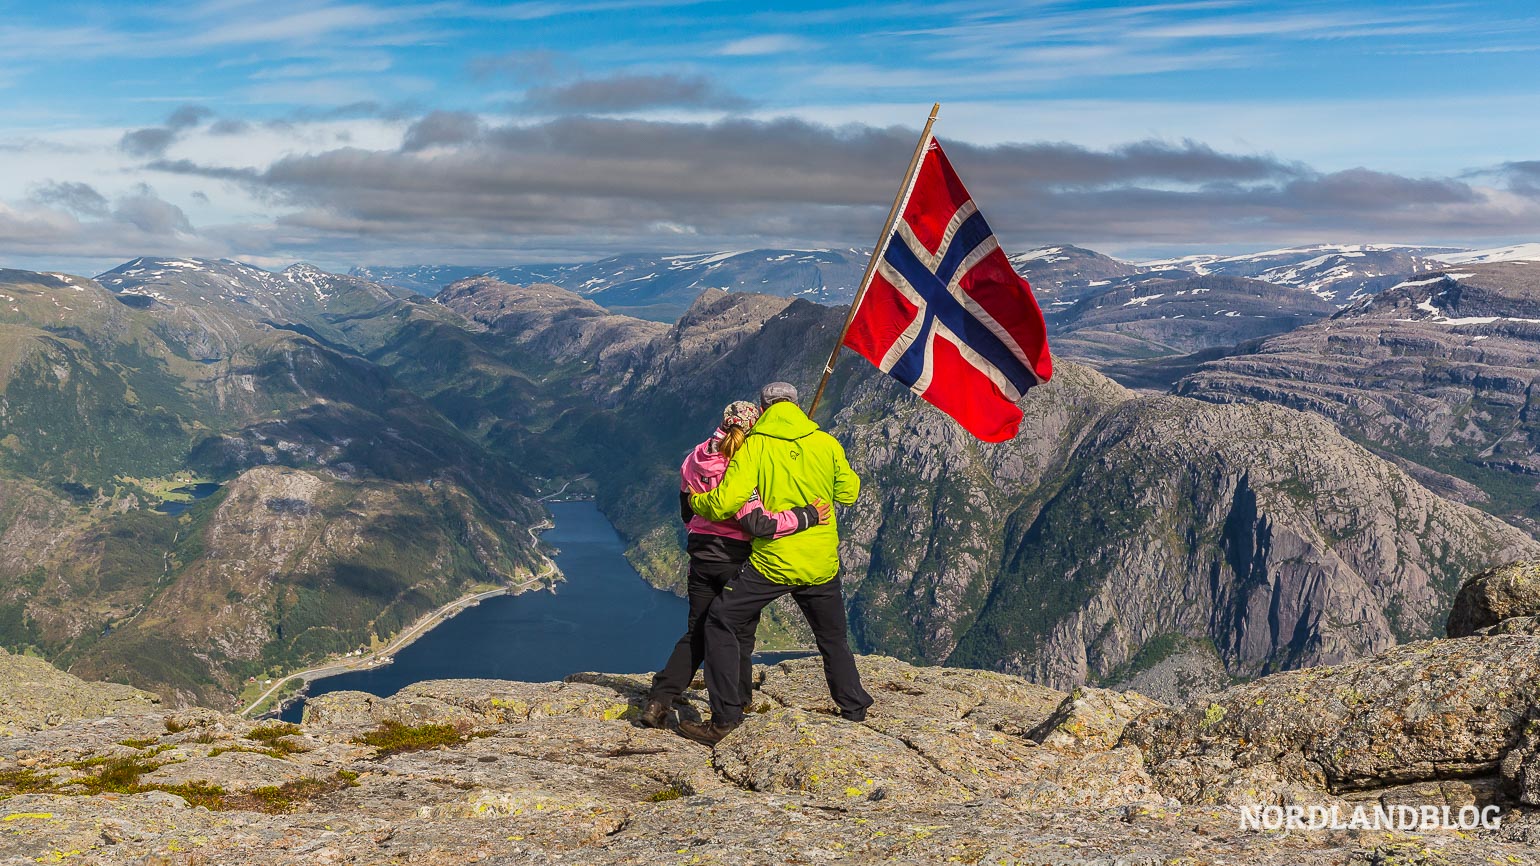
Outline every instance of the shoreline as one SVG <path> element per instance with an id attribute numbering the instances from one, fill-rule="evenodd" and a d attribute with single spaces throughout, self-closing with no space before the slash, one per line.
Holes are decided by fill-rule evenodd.
<path id="1" fill-rule="evenodd" d="M 334 676 L 387 665 L 393 662 L 394 654 L 410 646 L 429 632 L 486 599 L 502 595 L 517 595 L 549 578 L 560 578 L 560 570 L 551 556 L 542 552 L 546 565 L 544 571 L 521 582 L 462 596 L 425 614 L 405 629 L 390 638 L 380 648 L 360 657 L 346 657 L 276 679 L 270 687 L 250 704 L 237 712 L 239 716 L 250 717 L 287 684 L 298 678 L 302 681 L 299 689 L 268 706 L 254 717 L 262 718 L 279 714 L 307 695 L 309 685 L 315 681 Z M 527 528 L 537 553 L 540 543 L 536 533 L 552 529 L 555 523 L 548 519 Z"/>
<path id="2" fill-rule="evenodd" d="M 539 574 L 520 582 L 464 595 L 420 617 L 404 630 L 387 640 L 380 648 L 359 657 L 342 657 L 277 679 L 255 700 L 237 713 L 248 718 L 277 718 L 295 704 L 308 699 L 312 683 L 327 678 L 385 666 L 394 662 L 393 656 L 467 609 L 479 605 L 481 601 L 501 595 L 519 595 L 549 579 L 548 588 L 554 588 L 556 582 L 564 579 L 552 555 L 543 551 L 538 533 L 554 528 L 554 521 L 547 519 L 526 528 L 530 535 L 533 547 L 545 560 L 546 566 Z M 761 649 L 754 653 L 756 664 L 773 665 L 788 659 L 818 654 L 815 646 L 786 646 Z M 588 497 L 558 499 L 570 483 L 538 501 L 594 501 Z M 669 591 L 651 583 L 638 571 L 638 577 L 644 585 L 659 591 Z M 297 679 L 300 684 L 291 693 L 278 696 L 287 684 L 291 686 Z"/>

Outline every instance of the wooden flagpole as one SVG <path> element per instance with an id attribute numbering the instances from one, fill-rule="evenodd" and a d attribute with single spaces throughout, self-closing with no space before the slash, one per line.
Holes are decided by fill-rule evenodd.
<path id="1" fill-rule="evenodd" d="M 889 242 L 895 221 L 914 184 L 916 173 L 931 135 L 931 131 L 939 112 L 939 103 L 934 103 L 913 155 L 903 182 L 900 186 L 857 291 L 828 360 L 808 411 L 809 417 L 814 414 L 833 370 L 836 359 L 856 313 L 873 277 L 879 261 Z"/>

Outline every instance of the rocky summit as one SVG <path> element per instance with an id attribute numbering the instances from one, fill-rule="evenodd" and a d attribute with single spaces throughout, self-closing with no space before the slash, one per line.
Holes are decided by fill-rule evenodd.
<path id="1" fill-rule="evenodd" d="M 838 719 L 815 658 L 758 667 L 748 720 L 713 749 L 635 723 L 647 676 L 580 673 L 551 683 L 467 680 L 419 682 L 390 697 L 338 691 L 309 702 L 302 725 L 255 721 L 207 709 L 170 710 L 132 689 L 86 683 L 29 659 L 1 655 L 0 863 L 267 864 L 394 863 L 433 864 L 900 863 L 1167 864 L 1533 864 L 1540 833 L 1540 636 L 1506 633 L 1417 642 L 1338 666 L 1283 672 L 1173 706 L 1133 693 L 1081 687 L 1068 694 L 995 672 L 914 666 L 874 655 L 857 660 L 876 703 L 862 724 Z M 1403 830 L 1350 826 L 1282 832 L 1242 826 L 1242 809 L 1334 806 L 1343 817 L 1366 807 L 1492 808 L 1501 828 Z M 682 719 L 706 712 L 698 682 L 674 707 Z"/>

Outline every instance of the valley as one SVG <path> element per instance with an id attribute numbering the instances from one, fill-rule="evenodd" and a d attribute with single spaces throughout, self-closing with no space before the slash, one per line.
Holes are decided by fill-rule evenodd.
<path id="1" fill-rule="evenodd" d="M 276 274 L 232 262 L 139 258 L 92 279 L 2 271 L 0 461 L 0 645 L 41 654 L 78 674 L 133 683 L 174 701 L 232 708 L 248 682 L 295 673 L 333 654 L 380 647 L 413 622 L 480 586 L 540 587 L 545 565 L 528 532 L 545 518 L 537 495 L 577 478 L 625 539 L 629 561 L 654 586 L 678 588 L 684 563 L 671 490 L 679 456 L 711 429 L 720 406 L 778 378 L 810 390 L 841 321 L 839 285 L 861 251 L 764 251 L 529 269 L 363 269 L 344 277 L 299 264 Z M 1537 555 L 1532 380 L 1538 263 L 1504 261 L 1444 266 L 1428 248 L 1331 247 L 1133 265 L 1066 244 L 1014 257 L 1048 311 L 1058 375 L 1022 401 L 1028 417 L 1015 441 L 985 446 L 854 358 L 840 361 L 818 420 L 843 440 L 868 490 L 842 518 L 853 639 L 863 652 L 1013 672 L 1053 686 L 1159 681 L 1215 686 L 1307 665 L 1343 662 L 1433 633 L 1460 576 L 1506 558 Z M 780 610 L 762 628 L 765 647 L 801 644 L 800 617 Z M 675 276 L 645 277 L 665 259 Z"/>

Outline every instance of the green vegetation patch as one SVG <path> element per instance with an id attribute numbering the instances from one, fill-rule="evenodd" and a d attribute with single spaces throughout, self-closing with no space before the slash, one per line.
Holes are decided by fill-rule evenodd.
<path id="1" fill-rule="evenodd" d="M 656 803 L 680 799 L 692 794 L 682 783 L 675 782 L 664 788 L 651 794 L 644 799 L 645 802 Z"/>
<path id="2" fill-rule="evenodd" d="M 462 744 L 475 737 L 491 736 L 491 731 L 465 733 L 455 726 L 448 724 L 430 724 L 418 726 L 406 726 L 393 721 L 385 721 L 376 729 L 354 739 L 353 742 L 375 747 L 381 757 L 403 752 L 418 751 Z"/>
<path id="3" fill-rule="evenodd" d="M 220 786 L 200 781 L 181 784 L 150 786 L 142 790 L 156 790 L 182 797 L 190 806 L 201 807 L 212 810 L 219 810 L 228 808 L 226 804 L 227 792 Z"/>
<path id="4" fill-rule="evenodd" d="M 211 476 L 184 470 L 172 474 L 156 477 L 138 477 L 121 474 L 112 479 L 121 484 L 135 488 L 148 496 L 162 501 L 183 502 L 191 502 L 195 499 L 185 488 L 215 481 Z"/>
<path id="5" fill-rule="evenodd" d="M 280 722 L 257 727 L 246 734 L 246 739 L 262 743 L 266 748 L 252 751 L 260 751 L 271 756 L 280 758 L 306 751 L 302 746 L 286 738 L 298 735 L 302 732 L 299 727 L 289 723 Z"/>
<path id="6" fill-rule="evenodd" d="M 321 779 L 310 779 L 298 780 L 281 785 L 258 788 L 248 792 L 225 796 L 220 808 L 262 812 L 269 814 L 283 814 L 295 811 L 297 807 L 311 800 L 350 787 L 357 787 L 357 774 L 339 770 L 334 776 Z"/>
<path id="7" fill-rule="evenodd" d="M 51 777 L 29 768 L 22 768 L 0 771 L 0 797 L 7 797 L 21 794 L 51 792 L 55 787 Z"/>
<path id="8" fill-rule="evenodd" d="M 45 773 L 30 769 L 0 771 L 0 799 L 22 794 L 43 793 L 83 796 L 102 794 L 131 794 L 159 791 L 180 796 L 191 805 L 214 810 L 239 810 L 278 814 L 292 812 L 301 804 L 330 793 L 357 785 L 358 774 L 343 770 L 325 778 L 298 780 L 281 785 L 259 788 L 246 792 L 229 792 L 218 785 L 203 780 L 177 784 L 143 784 L 140 780 L 142 776 L 164 765 L 149 761 L 145 755 L 80 761 L 68 766 L 90 766 L 99 768 L 95 774 L 59 783 Z"/>
<path id="9" fill-rule="evenodd" d="M 1210 639 L 1196 639 L 1180 633 L 1165 633 L 1150 639 L 1130 658 L 1102 677 L 1100 681 L 1107 684 L 1120 683 L 1138 674 L 1151 669 L 1170 657 L 1191 653 L 1218 656 L 1218 651 Z"/>

